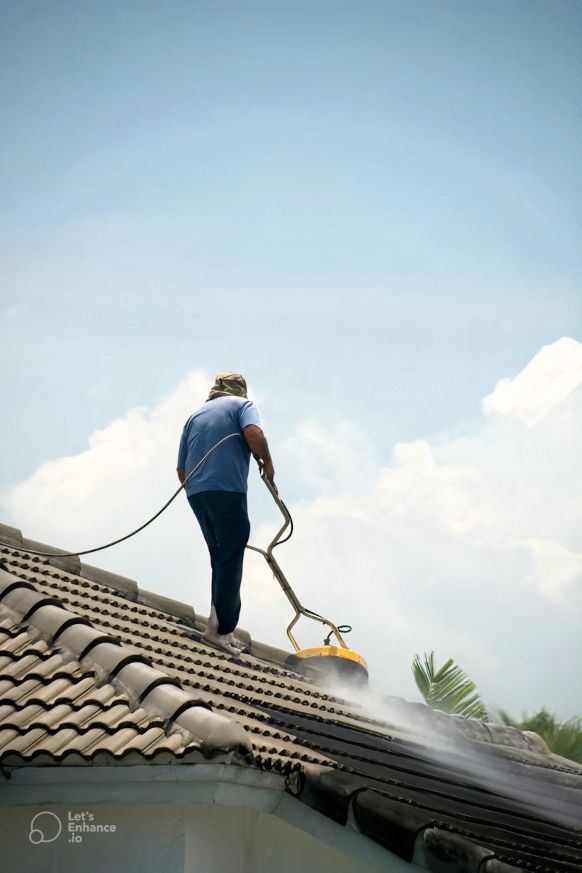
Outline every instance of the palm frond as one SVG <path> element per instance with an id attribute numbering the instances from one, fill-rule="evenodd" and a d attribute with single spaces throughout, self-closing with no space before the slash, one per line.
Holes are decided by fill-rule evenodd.
<path id="1" fill-rule="evenodd" d="M 513 719 L 504 709 L 497 709 L 496 715 L 502 724 L 510 725 L 522 731 L 532 731 L 538 734 L 547 744 L 552 752 L 582 764 L 582 717 L 574 716 L 565 721 L 561 721 L 543 706 L 539 711 L 530 715 L 524 715 L 521 720 Z"/>
<path id="2" fill-rule="evenodd" d="M 487 720 L 489 716 L 486 708 L 478 692 L 474 683 L 461 668 L 449 658 L 437 671 L 433 651 L 428 656 L 425 652 L 422 662 L 419 655 L 415 654 L 412 665 L 413 673 L 417 686 L 428 705 L 446 713 L 471 717 L 481 720 Z"/>

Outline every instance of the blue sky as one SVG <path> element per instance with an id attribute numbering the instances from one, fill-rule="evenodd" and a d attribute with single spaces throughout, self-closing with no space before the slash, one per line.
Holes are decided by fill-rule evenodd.
<path id="1" fill-rule="evenodd" d="M 502 378 L 514 380 L 542 348 L 566 336 L 582 340 L 581 150 L 582 6 L 577 0 L 292 2 L 0 2 L 0 188 L 0 287 L 2 427 L 0 483 L 10 523 L 59 545 L 88 546 L 101 530 L 96 504 L 108 498 L 90 484 L 101 455 L 86 449 L 96 428 L 108 435 L 116 418 L 133 435 L 132 408 L 163 409 L 169 396 L 199 402 L 201 381 L 226 368 L 243 372 L 261 401 L 282 490 L 314 528 L 304 554 L 341 553 L 346 531 L 334 528 L 319 540 L 317 490 L 353 501 L 379 477 L 403 478 L 421 494 L 432 473 L 427 457 L 441 446 L 462 464 L 461 440 L 476 440 L 469 454 L 476 476 L 489 476 L 484 519 L 496 505 L 497 532 L 510 523 L 498 507 L 517 446 L 529 460 L 528 478 L 515 482 L 515 512 L 525 512 L 544 446 L 560 445 L 565 459 L 557 479 L 576 483 L 575 431 L 561 405 L 553 437 L 519 431 L 523 398 L 512 399 L 512 424 L 482 420 L 482 401 Z M 540 546 L 549 513 L 514 534 L 512 559 L 490 555 L 492 572 L 521 574 L 533 591 L 554 597 L 556 642 L 575 658 L 569 629 L 574 620 L 560 599 L 577 575 L 582 546 L 571 533 L 570 490 L 546 508 L 564 523 Z M 165 436 L 131 436 L 164 450 L 133 482 L 136 524 L 174 488 L 173 432 L 177 448 L 180 415 L 161 413 Z M 500 668 L 483 640 L 467 642 L 426 621 L 426 645 L 451 639 L 492 689 Z M 100 563 L 156 586 L 152 568 L 165 542 L 159 539 L 156 552 L 109 553 Z M 56 505 L 35 470 L 55 458 L 53 489 L 83 466 L 72 507 Z M 126 442 L 113 440 L 104 482 L 117 482 L 133 469 Z M 555 346 L 544 380 L 556 370 L 575 381 L 577 346 Z M 426 567 L 406 568 L 415 555 L 405 549 L 395 570 L 404 600 L 415 576 L 430 588 Z M 428 541 L 449 510 L 438 505 L 427 529 L 417 500 L 409 526 Z M 461 575 L 450 588 L 456 598 L 479 556 L 472 540 Z M 188 598 L 188 578 L 176 564 L 174 597 Z M 449 555 L 458 535 L 458 517 L 436 550 Z M 412 617 L 407 613 L 398 626 L 404 665 Z M 110 522 L 125 529 L 129 510 L 110 507 Z M 536 706 L 535 666 L 522 704 Z M 555 705 L 569 713 L 569 689 L 555 692 Z M 544 601 L 531 601 L 532 623 L 543 621 Z M 258 499 L 255 522 L 264 523 L 272 507 Z M 392 454 L 395 444 L 406 444 L 414 465 Z M 550 703 L 554 685 L 549 672 L 539 687 Z M 267 640 L 270 627 L 254 612 L 249 617 Z M 507 463 L 503 475 L 490 473 L 497 454 Z M 374 574 L 392 560 L 395 555 L 377 555 Z M 450 499 L 464 506 L 473 485 Z M 442 561 L 442 580 L 460 570 Z M 358 550 L 342 560 L 366 562 Z M 297 573 L 311 571 L 295 554 Z M 549 459 L 544 482 L 556 478 Z M 555 581 L 544 588 L 543 567 Z"/>
<path id="2" fill-rule="evenodd" d="M 3 3 L 0 90 L 2 145 L 1 281 L 4 361 L 1 380 L 5 412 L 12 426 L 3 436 L 10 460 L 2 479 L 11 482 L 51 456 L 81 450 L 90 432 L 136 404 L 153 402 L 193 367 L 242 370 L 258 388 L 281 391 L 281 403 L 270 415 L 272 430 L 282 436 L 297 413 L 339 418 L 347 408 L 384 445 L 469 418 L 500 375 L 516 373 L 543 343 L 580 332 L 580 97 L 582 8 L 578 2 L 315 3 Z M 382 382 L 382 398 L 370 386 Z"/>

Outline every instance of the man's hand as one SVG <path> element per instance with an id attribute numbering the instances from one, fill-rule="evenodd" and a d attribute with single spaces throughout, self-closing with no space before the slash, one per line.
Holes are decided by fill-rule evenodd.
<path id="1" fill-rule="evenodd" d="M 267 441 L 262 430 L 256 425 L 247 425 L 243 430 L 243 434 L 248 445 L 253 455 L 259 462 L 261 472 L 269 481 L 273 481 L 275 473 L 273 464 L 269 450 Z"/>
<path id="2" fill-rule="evenodd" d="M 268 480 L 272 482 L 274 478 L 274 468 L 272 462 L 273 461 L 265 462 L 259 459 L 259 464 L 261 475 L 268 479 Z"/>
<path id="3" fill-rule="evenodd" d="M 183 484 L 186 478 L 186 471 L 183 469 L 177 468 L 177 473 L 180 483 Z"/>

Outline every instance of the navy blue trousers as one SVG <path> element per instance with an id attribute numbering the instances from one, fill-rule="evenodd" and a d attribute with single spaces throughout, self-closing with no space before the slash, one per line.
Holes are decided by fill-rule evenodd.
<path id="1" fill-rule="evenodd" d="M 219 624 L 218 634 L 227 634 L 233 631 L 237 625 L 241 607 L 240 592 L 245 548 L 249 538 L 250 526 L 247 509 L 247 498 L 245 493 L 222 491 L 206 491 L 188 496 L 188 501 L 199 523 L 209 550 L 212 572 L 212 601 L 215 606 Z"/>

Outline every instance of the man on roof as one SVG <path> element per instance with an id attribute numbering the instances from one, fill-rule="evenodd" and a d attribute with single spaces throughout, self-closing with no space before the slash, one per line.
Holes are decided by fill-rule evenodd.
<path id="1" fill-rule="evenodd" d="M 209 550 L 212 573 L 212 605 L 205 635 L 208 642 L 236 655 L 240 653 L 242 645 L 234 636 L 241 608 L 240 593 L 244 553 L 250 531 L 247 507 L 247 484 L 251 452 L 258 462 L 263 476 L 273 482 L 274 468 L 257 407 L 247 396 L 246 380 L 238 373 L 226 372 L 218 375 L 205 403 L 191 415 L 184 427 L 180 441 L 177 468 L 178 479 L 183 483 L 196 464 L 214 444 L 227 435 L 235 433 L 241 438 L 231 437 L 213 451 L 186 485 L 187 499 L 198 521 Z"/>

